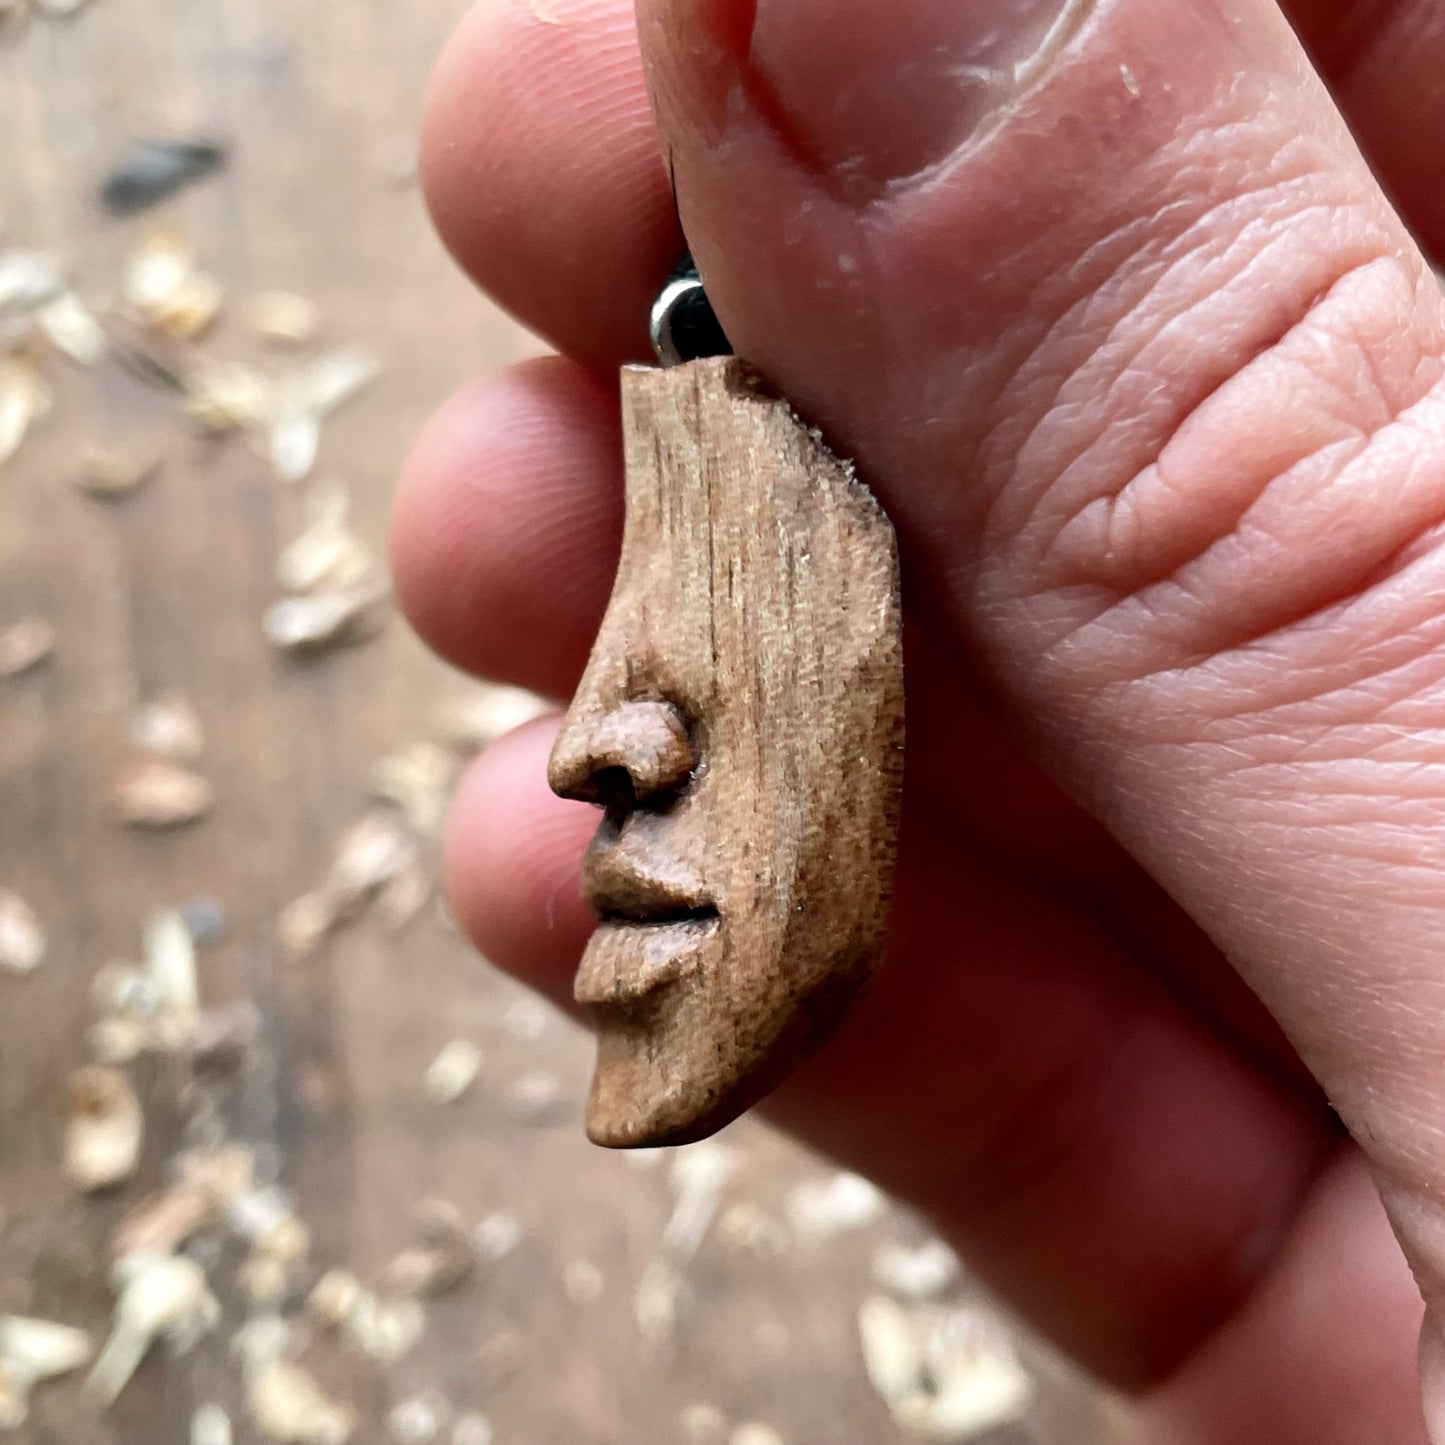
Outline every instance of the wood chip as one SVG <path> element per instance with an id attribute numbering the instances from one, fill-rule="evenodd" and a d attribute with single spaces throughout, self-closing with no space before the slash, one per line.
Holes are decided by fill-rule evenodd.
<path id="1" fill-rule="evenodd" d="M 331 647 L 360 643 L 374 637 L 386 620 L 390 605 L 390 590 L 378 579 L 347 587 L 323 592 L 312 596 L 287 598 L 275 604 L 267 613 L 263 624 L 267 637 L 280 650 L 302 653 L 320 651 Z"/>
<path id="2" fill-rule="evenodd" d="M 112 1260 L 142 1254 L 168 1255 L 173 1253 L 216 1214 L 218 1202 L 213 1192 L 197 1184 L 183 1181 L 150 1198 L 124 1216 L 111 1234 L 110 1249 Z"/>
<path id="3" fill-rule="evenodd" d="M 46 934 L 35 911 L 15 892 L 0 888 L 0 970 L 17 974 L 29 974 L 43 961 L 47 947 Z"/>
<path id="4" fill-rule="evenodd" d="M 294 960 L 306 957 L 316 949 L 339 920 L 338 906 L 326 893 L 316 891 L 298 897 L 282 911 L 277 924 L 277 937 L 287 956 Z"/>
<path id="5" fill-rule="evenodd" d="M 91 1358 L 94 1347 L 91 1337 L 84 1331 L 51 1321 L 10 1315 L 0 1315 L 0 1360 L 11 1374 L 32 1382 L 48 1380 L 76 1371 Z"/>
<path id="6" fill-rule="evenodd" d="M 132 719 L 130 733 L 132 743 L 149 754 L 176 762 L 193 763 L 199 759 L 204 749 L 204 734 L 199 718 L 189 701 L 179 693 L 169 693 L 141 707 Z"/>
<path id="7" fill-rule="evenodd" d="M 350 498 L 346 487 L 334 483 L 318 488 L 307 501 L 308 522 L 304 530 L 282 553 L 277 563 L 277 582 L 287 592 L 306 594 L 358 584 L 373 570 L 374 560 L 368 547 L 348 526 Z"/>
<path id="8" fill-rule="evenodd" d="M 144 1136 L 144 1120 L 139 1100 L 127 1076 L 117 1068 L 95 1065 L 77 1071 L 70 1079 L 64 1166 L 68 1179 L 85 1193 L 113 1187 L 132 1177 L 138 1165 Z"/>
<path id="9" fill-rule="evenodd" d="M 520 688 L 488 684 L 471 695 L 451 701 L 442 708 L 438 721 L 442 737 L 451 746 L 468 753 L 479 752 L 499 737 L 549 711 L 551 705 L 535 693 Z"/>
<path id="10" fill-rule="evenodd" d="M 175 229 L 160 228 L 147 235 L 129 259 L 123 282 L 123 296 L 138 318 L 150 328 L 179 340 L 191 340 L 203 334 L 217 318 L 223 301 L 223 289 L 215 279 L 197 270 L 187 240 Z"/>
<path id="11" fill-rule="evenodd" d="M 39 617 L 29 617 L 0 630 L 0 679 L 15 677 L 29 670 L 45 660 L 52 654 L 56 641 L 56 632 L 49 622 Z"/>
<path id="12" fill-rule="evenodd" d="M 319 310 L 313 302 L 295 293 L 283 291 L 268 291 L 255 296 L 246 304 L 245 313 L 249 325 L 264 340 L 280 345 L 302 345 L 314 339 L 320 324 Z"/>
<path id="13" fill-rule="evenodd" d="M 86 448 L 74 477 L 74 483 L 79 490 L 93 497 L 110 500 L 130 495 L 151 479 L 159 469 L 162 459 L 157 451 L 92 446 Z"/>
<path id="14" fill-rule="evenodd" d="M 873 1256 L 872 1271 L 875 1281 L 907 1300 L 921 1301 L 935 1298 L 945 1292 L 960 1277 L 961 1267 L 957 1254 L 940 1240 L 930 1239 L 912 1248 L 896 1245 L 884 1245 Z"/>
<path id="15" fill-rule="evenodd" d="M 18 450 L 32 426 L 50 407 L 50 391 L 39 374 L 29 363 L 13 358 L 0 359 L 0 466 L 10 460 Z"/>
<path id="16" fill-rule="evenodd" d="M 465 1039 L 456 1039 L 444 1046 L 427 1070 L 424 1083 L 426 1094 L 437 1103 L 446 1104 L 456 1102 L 470 1089 L 479 1074 L 483 1057 L 476 1045 Z"/>
<path id="17" fill-rule="evenodd" d="M 283 1360 L 276 1360 L 255 1371 L 248 1382 L 247 1402 L 254 1424 L 267 1438 L 283 1445 L 342 1445 L 353 1433 L 358 1422 L 354 1412 L 328 1398 L 312 1376 L 300 1366 Z"/>
<path id="18" fill-rule="evenodd" d="M 278 382 L 272 390 L 267 416 L 268 451 L 278 476 L 283 482 L 294 484 L 305 479 L 313 469 L 319 450 L 321 421 L 360 392 L 381 371 L 378 359 L 363 348 L 348 346 L 323 355 L 289 377 Z"/>
<path id="19" fill-rule="evenodd" d="M 222 1407 L 213 1403 L 202 1404 L 195 1412 L 190 1425 L 188 1445 L 232 1445 L 233 1437 L 232 1423 L 228 1414 Z"/>
<path id="20" fill-rule="evenodd" d="M 187 825 L 208 816 L 213 804 L 213 792 L 207 780 L 193 772 L 161 759 L 148 756 L 136 756 L 127 760 L 118 772 L 113 791 L 114 803 L 120 820 L 129 827 L 159 830 Z"/>
<path id="21" fill-rule="evenodd" d="M 58 350 L 80 365 L 93 367 L 104 358 L 107 350 L 107 339 L 103 328 L 84 302 L 72 291 L 66 290 L 42 306 L 36 313 L 36 323 L 41 333 Z"/>
<path id="22" fill-rule="evenodd" d="M 271 392 L 265 378 L 253 368 L 240 364 L 203 366 L 185 379 L 185 410 L 208 431 L 219 433 L 258 424 L 271 406 Z"/>
<path id="23" fill-rule="evenodd" d="M 377 796 L 401 808 L 416 831 L 425 837 L 436 837 L 444 824 L 459 771 L 457 758 L 453 752 L 436 744 L 423 742 L 377 760 L 372 772 L 372 786 Z"/>
<path id="24" fill-rule="evenodd" d="M 787 1208 L 790 1225 L 801 1242 L 812 1245 L 827 1243 L 838 1236 L 864 1228 L 881 1218 L 887 1207 L 886 1197 L 869 1181 L 850 1173 L 839 1173 L 826 1180 L 808 1181 L 796 1187 L 789 1196 Z"/>
<path id="25" fill-rule="evenodd" d="M 1006 1332 L 997 1321 L 977 1309 L 944 1310 L 928 1306 L 905 1307 L 884 1296 L 867 1299 L 859 1313 L 859 1329 L 868 1376 L 900 1426 L 910 1434 L 939 1441 L 973 1441 L 1025 1417 L 1033 1394 L 1032 1379 L 1018 1360 Z"/>

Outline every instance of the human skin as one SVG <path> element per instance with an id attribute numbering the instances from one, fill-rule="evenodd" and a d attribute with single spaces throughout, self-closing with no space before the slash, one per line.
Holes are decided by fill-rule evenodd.
<path id="1" fill-rule="evenodd" d="M 1090 1369 L 1138 1395 L 1140 1438 L 1163 1445 L 1410 1445 L 1427 1437 L 1414 1359 L 1423 1306 L 1445 1310 L 1445 967 L 1438 948 L 1445 867 L 1445 362 L 1445 305 L 1419 249 L 1445 243 L 1445 15 L 1427 0 L 1372 6 L 1300 0 L 1291 16 L 1313 43 L 1333 98 L 1271 0 L 1093 0 L 1030 55 L 981 34 L 982 7 L 918 0 L 903 28 L 878 0 L 644 0 L 637 23 L 617 0 L 483 0 L 440 64 L 428 107 L 425 183 L 442 235 L 479 283 L 566 353 L 463 391 L 427 429 L 405 471 L 393 531 L 398 588 L 419 631 L 459 665 L 566 696 L 578 679 L 617 563 L 621 488 L 614 366 L 643 355 L 646 305 L 682 247 L 662 155 L 671 162 L 688 235 L 729 336 L 866 475 L 898 527 L 905 585 L 910 733 L 896 917 L 885 974 L 839 1038 L 773 1099 L 771 1117 L 926 1210 L 992 1284 Z M 457 915 L 490 958 L 562 1000 L 590 926 L 576 872 L 596 815 L 546 792 L 550 721 L 491 747 L 462 788 L 451 831 L 448 872 Z M 1445 1366 L 1434 1322 L 1424 1329 L 1425 1413 L 1445 1443 Z M 1339 105 L 1406 213 L 1393 210 L 1350 138 Z M 1039 5 L 1027 5 L 1021 49 L 1039 45 Z"/>

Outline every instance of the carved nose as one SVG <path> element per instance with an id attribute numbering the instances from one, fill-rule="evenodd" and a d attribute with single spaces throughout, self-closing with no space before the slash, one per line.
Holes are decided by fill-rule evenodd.
<path id="1" fill-rule="evenodd" d="M 670 704 L 653 701 L 630 701 L 601 711 L 585 710 L 569 715 L 553 749 L 549 767 L 549 783 L 554 792 L 565 798 L 603 804 L 616 801 L 623 777 L 634 801 L 643 802 L 676 791 L 691 774 L 697 760 L 683 720 Z"/>

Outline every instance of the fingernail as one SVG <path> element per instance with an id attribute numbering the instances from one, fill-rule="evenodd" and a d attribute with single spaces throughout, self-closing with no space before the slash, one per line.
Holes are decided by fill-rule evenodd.
<path id="1" fill-rule="evenodd" d="M 749 59 L 753 73 L 775 100 L 779 123 L 791 132 L 795 145 L 808 161 L 854 187 L 876 188 L 923 171 L 948 156 L 1007 102 L 1060 40 L 1067 12 L 1080 8 L 1069 0 L 913 0 L 881 5 L 875 0 L 758 0 Z"/>
<path id="2" fill-rule="evenodd" d="M 671 99 L 686 104 L 696 121 L 702 94 L 711 95 L 710 119 L 719 127 L 742 105 L 761 109 L 807 166 L 831 177 L 847 192 L 869 192 L 928 169 L 949 156 L 1030 81 L 1091 7 L 1087 0 L 875 0 L 650 0 L 642 7 L 664 30 L 673 82 L 693 91 Z"/>

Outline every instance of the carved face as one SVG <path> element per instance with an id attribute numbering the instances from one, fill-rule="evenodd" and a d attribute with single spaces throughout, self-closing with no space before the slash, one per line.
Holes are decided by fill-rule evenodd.
<path id="1" fill-rule="evenodd" d="M 584 889 L 600 921 L 577 974 L 576 993 L 600 1036 L 587 1128 L 595 1142 L 616 1147 L 685 1142 L 716 1130 L 750 1105 L 829 1030 L 872 972 L 885 930 L 902 758 L 902 683 L 895 553 L 891 526 L 865 487 L 735 360 L 723 358 L 662 371 L 630 369 L 623 376 L 628 509 L 619 572 L 607 615 L 553 755 L 549 777 L 556 792 L 601 804 L 605 815 L 584 864 Z"/>

